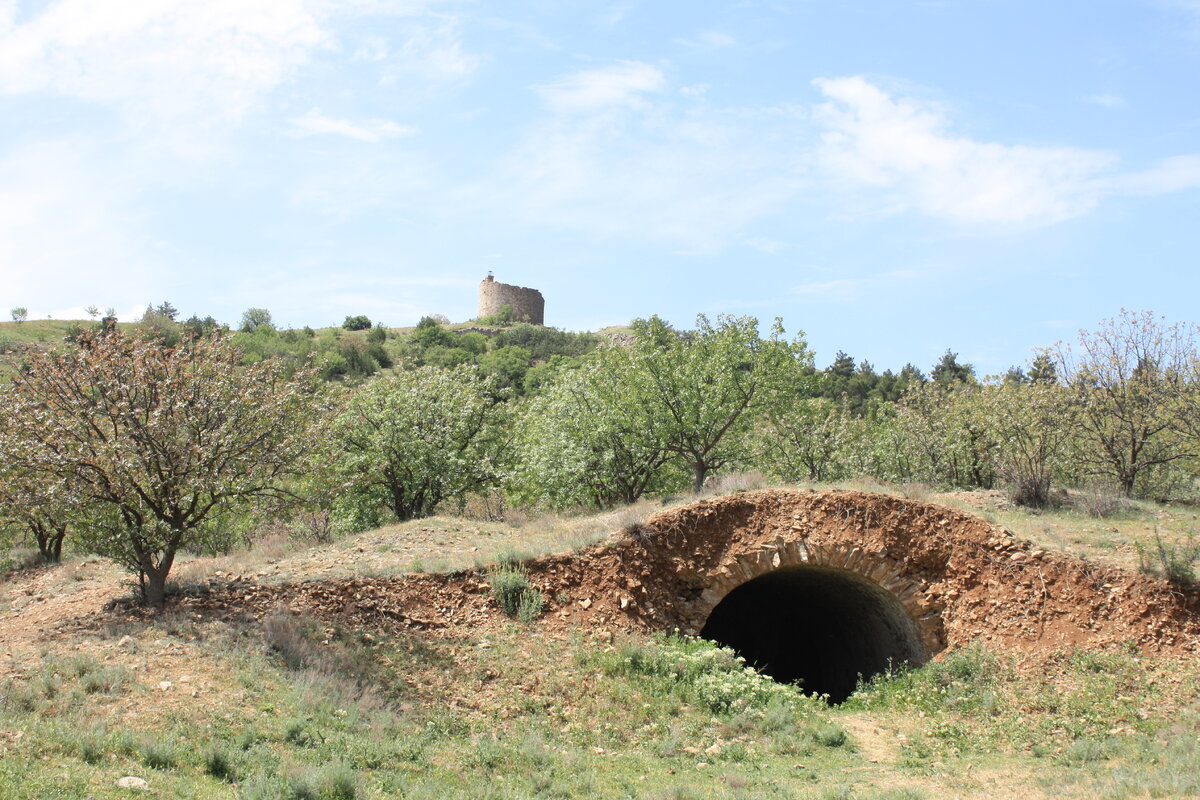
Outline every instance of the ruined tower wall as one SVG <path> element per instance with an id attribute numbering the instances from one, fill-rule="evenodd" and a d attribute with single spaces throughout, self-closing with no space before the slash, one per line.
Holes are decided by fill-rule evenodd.
<path id="1" fill-rule="evenodd" d="M 544 326 L 544 299 L 539 290 L 496 282 L 490 274 L 480 285 L 478 315 L 480 319 L 499 313 L 502 307 L 506 305 L 511 306 L 514 319 Z"/>

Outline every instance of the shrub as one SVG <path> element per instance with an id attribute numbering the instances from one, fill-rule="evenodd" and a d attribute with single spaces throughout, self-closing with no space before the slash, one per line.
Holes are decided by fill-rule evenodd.
<path id="1" fill-rule="evenodd" d="M 342 327 L 347 330 L 353 331 L 366 330 L 372 327 L 371 320 L 365 315 L 357 315 L 353 316 L 347 316 L 344 321 Z"/>
<path id="2" fill-rule="evenodd" d="M 177 751 L 175 743 L 171 740 L 156 739 L 143 742 L 140 748 L 142 761 L 145 766 L 155 769 L 170 769 L 175 765 L 177 758 Z"/>
<path id="3" fill-rule="evenodd" d="M 204 767 L 207 774 L 219 780 L 232 781 L 236 780 L 237 775 L 232 761 L 226 751 L 214 745 L 204 754 Z"/>
<path id="4" fill-rule="evenodd" d="M 1119 514 L 1125 510 L 1126 504 L 1124 500 L 1115 493 L 1101 486 L 1095 485 L 1084 490 L 1078 496 L 1077 505 L 1084 513 L 1093 518 L 1099 519 L 1108 518 Z"/>
<path id="5" fill-rule="evenodd" d="M 1139 566 L 1142 572 L 1161 576 L 1177 586 L 1190 586 L 1196 582 L 1195 564 L 1200 558 L 1200 544 L 1193 536 L 1189 536 L 1186 543 L 1175 545 L 1165 543 L 1160 535 L 1156 530 L 1153 550 L 1138 544 Z"/>
<path id="6" fill-rule="evenodd" d="M 817 709 L 825 705 L 825 696 L 805 696 L 797 687 L 778 683 L 746 664 L 745 659 L 732 650 L 698 638 L 674 636 L 660 636 L 649 645 L 628 645 L 615 653 L 601 655 L 601 667 L 608 674 L 647 678 L 662 691 L 702 706 L 717 714 L 731 714 L 750 709 L 766 709 L 772 706 L 787 708 L 791 712 Z"/>
<path id="7" fill-rule="evenodd" d="M 76 747 L 80 758 L 86 763 L 95 765 L 102 760 L 105 749 L 104 733 L 102 729 L 86 731 L 80 735 L 76 742 Z"/>
<path id="8" fill-rule="evenodd" d="M 494 599 L 507 616 L 520 619 L 525 622 L 530 622 L 540 614 L 544 607 L 545 601 L 543 595 L 530 585 L 527 573 L 517 562 L 502 559 L 501 563 L 489 570 L 489 581 Z"/>
<path id="9" fill-rule="evenodd" d="M 320 768 L 307 770 L 294 774 L 289 778 L 286 797 L 290 800 L 355 800 L 359 794 L 359 780 L 353 770 L 345 764 L 337 763 Z"/>
<path id="10" fill-rule="evenodd" d="M 529 623 L 538 617 L 544 609 L 545 605 L 545 599 L 543 595 L 535 590 L 528 589 L 522 593 L 520 598 L 517 616 L 522 622 Z"/>

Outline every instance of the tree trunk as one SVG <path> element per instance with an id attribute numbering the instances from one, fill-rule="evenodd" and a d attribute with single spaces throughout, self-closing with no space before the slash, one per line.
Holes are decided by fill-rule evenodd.
<path id="1" fill-rule="evenodd" d="M 165 583 L 173 563 L 175 552 L 171 550 L 164 553 L 158 564 L 153 564 L 149 558 L 144 558 L 141 571 L 144 576 L 144 581 L 142 585 L 143 598 L 146 604 L 157 607 L 162 607 L 165 602 Z"/>
<path id="2" fill-rule="evenodd" d="M 694 474 L 693 489 L 694 494 L 699 494 L 702 492 L 707 475 L 709 471 L 707 464 L 701 463 L 695 463 L 692 465 Z"/>
<path id="3" fill-rule="evenodd" d="M 48 563 L 58 563 L 61 559 L 62 545 L 68 526 L 51 523 L 31 522 L 29 526 L 34 536 L 40 554 L 43 560 Z"/>

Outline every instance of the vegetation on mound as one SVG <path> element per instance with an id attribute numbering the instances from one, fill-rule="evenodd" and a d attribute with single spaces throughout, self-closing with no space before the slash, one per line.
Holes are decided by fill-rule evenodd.
<path id="1" fill-rule="evenodd" d="M 597 346 L 596 338 L 522 324 L 487 332 L 455 331 L 428 317 L 403 337 L 353 316 L 346 330 L 278 331 L 265 309 L 248 309 L 238 332 L 227 334 L 210 318 L 176 322 L 176 310 L 164 302 L 127 333 L 108 316 L 54 353 L 25 353 L 21 376 L 0 391 L 5 430 L 0 430 L 0 532 L 34 542 L 48 561 L 59 557 L 63 546 L 117 554 L 151 584 L 156 599 L 175 551 L 216 552 L 228 548 L 264 520 L 290 516 L 325 519 L 325 536 L 338 535 L 484 501 L 496 515 L 506 506 L 564 509 L 597 508 L 697 491 L 723 473 L 755 469 L 774 481 L 833 480 L 869 476 L 894 483 L 966 488 L 1006 487 L 1016 503 L 1044 509 L 1062 503 L 1066 486 L 1116 506 L 1134 496 L 1192 498 L 1200 468 L 1200 359 L 1192 326 L 1166 326 L 1151 315 L 1127 313 L 1081 335 L 1078 349 L 1059 345 L 1040 354 L 1028 369 L 981 382 L 949 352 L 925 378 L 914 370 L 906 372 L 899 400 L 889 400 L 892 388 L 851 401 L 845 359 L 818 371 L 802 335 L 787 338 L 778 320 L 765 337 L 752 317 L 698 317 L 694 331 L 679 331 L 657 317 L 635 321 L 625 343 Z M 296 433 L 308 458 L 277 469 L 272 480 L 216 493 L 227 506 L 235 494 L 244 513 L 211 519 L 197 472 L 177 458 L 165 468 L 161 452 L 181 443 L 196 463 L 222 462 L 215 430 L 248 408 L 229 387 L 246 392 L 267 375 L 279 390 L 313 377 L 367 377 L 388 362 L 393 373 L 364 382 L 345 381 L 311 392 L 263 431 Z M 105 472 L 111 491 L 61 463 L 60 452 L 94 448 L 115 432 L 124 462 L 159 471 L 152 485 Z M 170 433 L 124 423 L 112 432 L 84 427 L 59 435 L 37 420 L 72 416 L 70 394 L 76 411 L 118 396 L 128 398 L 128 418 L 181 421 Z M 1190 582 L 1200 550 L 1173 542 L 1146 551 L 1145 566 L 1176 582 Z M 186 392 L 171 395 L 155 390 L 154 358 L 195 372 Z M 248 445 L 235 462 L 276 464 L 266 436 Z M 215 342 L 227 351 L 220 379 L 204 370 Z M 126 352 L 137 354 L 138 364 L 83 368 Z M 52 366 L 75 388 L 59 397 L 47 376 Z M 145 508 L 110 501 L 136 484 Z M 120 525 L 95 525 L 113 512 L 121 515 Z M 72 536 L 71 530 L 104 530 L 103 536 Z M 269 391 L 256 405 L 272 408 Z M 358 364 L 348 373 L 330 365 Z M 180 409 L 194 405 L 190 423 Z M 299 421 L 316 420 L 298 434 Z"/>
<path id="2" fill-rule="evenodd" d="M 733 654 L 702 641 L 667 636 L 633 637 L 613 643 L 584 636 L 547 637 L 521 625 L 463 640 L 372 634 L 282 613 L 252 628 L 181 617 L 124 624 L 73 644 L 86 652 L 74 657 L 52 656 L 11 672 L 0 688 L 0 796 L 21 800 L 53 796 L 105 799 L 129 796 L 115 782 L 124 775 L 142 777 L 157 795 L 187 798 L 580 797 L 691 797 L 918 798 L 995 796 L 994 781 L 1001 779 L 1009 796 L 1046 794 L 1081 797 L 1193 796 L 1198 790 L 1193 765 L 1199 718 L 1185 707 L 1200 685 L 1200 673 L 1190 664 L 1141 658 L 1121 649 L 1102 653 L 1062 652 L 1039 664 L 1021 664 L 977 646 L 918 669 L 880 677 L 838 709 L 752 672 Z"/>

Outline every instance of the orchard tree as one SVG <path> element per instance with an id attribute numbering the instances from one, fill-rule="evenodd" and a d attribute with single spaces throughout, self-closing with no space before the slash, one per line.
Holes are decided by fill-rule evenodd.
<path id="1" fill-rule="evenodd" d="M 827 398 L 797 398 L 792 402 L 778 405 L 768 410 L 760 438 L 760 459 L 768 470 L 786 481 L 810 480 L 815 481 L 827 481 L 841 476 L 840 463 L 850 439 L 850 413 L 845 409 Z"/>
<path id="2" fill-rule="evenodd" d="M 692 474 L 694 491 L 699 492 L 709 474 L 727 465 L 745 460 L 749 454 L 748 436 L 755 412 L 778 395 L 773 391 L 812 370 L 812 358 L 801 335 L 787 343 L 781 321 L 777 319 L 767 340 L 760 337 L 756 318 L 720 315 L 714 324 L 704 315 L 698 316 L 695 330 L 681 334 L 657 317 L 635 321 L 627 388 L 634 401 L 651 412 L 656 436 L 662 435 L 668 449 Z"/>
<path id="3" fill-rule="evenodd" d="M 667 476 L 664 467 L 673 454 L 667 449 L 664 426 L 655 419 L 651 409 L 639 403 L 625 384 L 631 377 L 629 350 L 614 344 L 596 352 L 580 370 L 561 370 L 551 384 L 527 405 L 521 419 L 516 465 L 512 481 L 513 493 L 526 502 L 545 501 L 557 509 L 575 506 L 606 507 L 620 503 L 631 504 L 647 492 L 662 489 Z"/>
<path id="4" fill-rule="evenodd" d="M 462 366 L 452 369 L 423 367 L 369 382 L 356 391 L 332 425 L 333 465 L 360 524 L 372 522 L 373 509 L 387 506 L 400 521 L 431 515 L 441 501 L 462 498 L 467 494 L 497 485 L 508 446 L 506 393 L 493 378 L 482 377 L 475 367 Z"/>
<path id="5" fill-rule="evenodd" d="M 43 560 L 53 564 L 60 560 L 64 541 L 68 532 L 82 517 L 81 509 L 72 503 L 62 482 L 37 475 L 15 465 L 13 453 L 0 452 L 0 530 L 16 531 L 27 535 L 33 539 Z M 6 418 L 0 418 L 0 445 L 12 441 L 3 434 Z M 8 403 L 0 399 L 0 407 L 9 408 Z M 0 387 L 0 393 L 11 391 L 10 387 Z"/>
<path id="6" fill-rule="evenodd" d="M 1178 402 L 1196 358 L 1196 326 L 1167 324 L 1150 312 L 1122 311 L 1118 318 L 1103 320 L 1095 331 L 1080 330 L 1077 349 L 1060 343 L 1043 354 L 1053 363 L 1057 380 L 1067 387 L 1078 410 L 1078 428 L 1083 445 L 1080 456 L 1091 473 L 1112 481 L 1127 497 L 1147 488 L 1147 478 L 1154 470 L 1200 454 L 1200 438 L 1179 435 L 1189 424 L 1186 407 Z"/>
<path id="7" fill-rule="evenodd" d="M 991 488 L 994 482 L 994 466 L 991 459 L 994 447 L 989 431 L 973 410 L 975 394 L 979 391 L 979 386 L 955 380 L 945 384 L 935 381 L 911 385 L 895 409 L 894 422 L 904 448 L 910 455 L 908 462 L 910 473 L 906 478 L 945 486 Z"/>
<path id="8" fill-rule="evenodd" d="M 1076 421 L 1076 410 L 1066 389 L 1054 383 L 1038 382 L 1023 384 L 997 378 L 970 395 L 971 414 L 988 433 L 987 439 L 993 446 L 991 460 L 1002 479 L 1009 485 L 1014 501 L 1019 505 L 1045 507 L 1050 503 L 1052 482 L 1061 472 L 1067 458 Z"/>
<path id="9" fill-rule="evenodd" d="M 34 354 L 0 399 L 7 422 L 0 432 L 0 451 L 8 458 L 8 467 L 40 482 L 44 492 L 61 492 L 62 501 L 86 511 L 89 523 L 76 532 L 83 547 L 115 559 L 138 575 L 144 599 L 155 606 L 163 603 L 165 583 L 180 547 L 227 544 L 229 533 L 221 524 L 225 516 L 261 499 L 286 495 L 280 483 L 295 472 L 299 459 L 310 446 L 309 432 L 316 408 L 315 379 L 310 368 L 287 375 L 279 361 L 266 361 L 244 367 L 240 351 L 225 337 L 200 338 L 175 347 L 112 333 L 82 336 L 76 345 L 56 352 Z"/>

